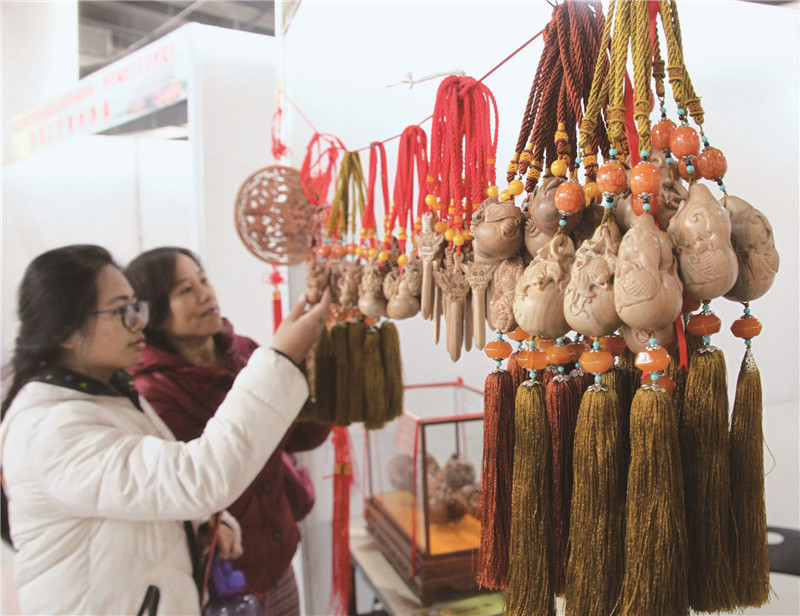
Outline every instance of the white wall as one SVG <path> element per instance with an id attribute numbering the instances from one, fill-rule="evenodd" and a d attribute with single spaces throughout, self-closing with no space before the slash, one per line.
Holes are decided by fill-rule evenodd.
<path id="1" fill-rule="evenodd" d="M 730 166 L 725 180 L 730 193 L 750 201 L 772 220 L 782 268 L 769 294 L 751 307 L 766 327 L 753 346 L 764 384 L 765 438 L 775 460 L 766 453 L 768 517 L 770 525 L 800 527 L 800 497 L 798 490 L 798 331 L 798 10 L 791 8 L 728 0 L 679 2 L 686 64 L 706 112 L 705 131 L 712 143 L 723 150 Z M 386 87 L 408 79 L 461 70 L 478 79 L 547 24 L 553 8 L 545 2 L 494 1 L 490 2 L 378 2 L 310 1 L 302 2 L 287 35 L 287 89 L 290 96 L 319 132 L 336 134 L 353 151 L 400 133 L 408 125 L 418 123 L 431 114 L 440 77 L 413 86 Z M 399 322 L 406 383 L 449 381 L 461 375 L 468 384 L 481 388 L 492 363 L 480 352 L 472 351 L 453 364 L 443 346 L 433 347 L 431 323 L 418 318 Z M 504 171 L 514 148 L 526 100 L 543 45 L 539 38 L 485 80 L 497 99 L 500 115 L 500 140 L 497 154 L 499 186 L 504 187 Z M 332 472 L 333 448 L 328 445 L 305 457 L 314 468 L 319 502 L 307 520 L 304 543 L 314 585 L 309 614 L 325 614 L 328 600 L 331 482 L 321 479 Z M 726 329 L 741 313 L 741 306 L 721 299 L 711 304 L 726 326 L 713 340 L 726 353 L 731 392 L 743 352 L 743 344 Z M 800 613 L 800 592 L 795 577 L 786 588 L 774 580 L 781 597 L 758 613 Z M 293 165 L 299 168 L 313 131 L 291 107 Z M 397 139 L 386 143 L 392 171 L 396 162 Z M 362 428 L 351 428 L 357 455 L 362 451 Z M 360 514 L 363 491 L 354 493 L 352 514 Z M 360 153 L 366 167 L 368 152 Z M 422 125 L 430 135 L 430 121 Z"/>

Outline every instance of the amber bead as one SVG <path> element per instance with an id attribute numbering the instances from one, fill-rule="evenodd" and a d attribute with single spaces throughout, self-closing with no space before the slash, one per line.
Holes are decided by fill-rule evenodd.
<path id="1" fill-rule="evenodd" d="M 447 222 L 443 221 L 437 221 L 434 226 L 434 230 L 438 233 L 443 233 L 448 229 L 448 225 Z"/>
<path id="2" fill-rule="evenodd" d="M 584 351 L 580 357 L 580 365 L 585 371 L 594 374 L 603 373 L 608 371 L 614 365 L 614 357 L 610 351 L 594 350 L 592 351 Z"/>
<path id="3" fill-rule="evenodd" d="M 657 165 L 649 162 L 641 162 L 634 166 L 631 172 L 629 181 L 631 190 L 634 195 L 639 195 L 643 193 L 647 193 L 654 195 L 660 193 L 661 179 L 661 172 Z"/>
<path id="4" fill-rule="evenodd" d="M 340 258 L 344 257 L 347 253 L 345 246 L 340 244 L 337 244 L 332 247 L 331 253 L 334 258 Z"/>
<path id="5" fill-rule="evenodd" d="M 524 184 L 519 180 L 514 179 L 510 182 L 508 186 L 509 193 L 510 191 L 513 195 L 517 196 L 521 195 L 524 190 Z"/>
<path id="6" fill-rule="evenodd" d="M 531 350 L 522 350 L 517 355 L 517 363 L 522 367 L 528 370 L 542 370 L 548 366 L 548 360 L 546 354 L 542 351 L 535 349 Z"/>
<path id="7" fill-rule="evenodd" d="M 425 198 L 425 203 L 430 207 L 428 208 L 433 208 L 436 204 L 437 203 L 437 199 L 435 195 L 431 193 L 428 193 Z"/>
<path id="8" fill-rule="evenodd" d="M 555 345 L 545 350 L 548 359 L 551 364 L 564 364 L 574 360 L 574 352 L 570 345 Z"/>
<path id="9" fill-rule="evenodd" d="M 347 254 L 352 255 L 356 254 L 357 246 L 357 245 L 353 243 L 350 243 L 345 246 L 346 252 Z"/>
<path id="10" fill-rule="evenodd" d="M 670 362 L 670 357 L 666 348 L 660 347 L 650 349 L 643 349 L 637 355 L 635 361 L 635 365 L 644 372 L 656 372 L 666 370 Z"/>
<path id="11" fill-rule="evenodd" d="M 331 246 L 327 244 L 325 244 L 318 247 L 317 251 L 318 255 L 323 258 L 328 258 L 331 254 Z"/>
<path id="12" fill-rule="evenodd" d="M 545 351 L 556 344 L 556 341 L 553 339 L 546 339 L 536 338 L 536 347 L 541 350 Z"/>
<path id="13" fill-rule="evenodd" d="M 622 336 L 604 336 L 599 339 L 602 348 L 611 352 L 615 357 L 623 354 L 627 347 L 627 344 Z"/>
<path id="14" fill-rule="evenodd" d="M 577 341 L 568 345 L 572 350 L 573 361 L 578 361 L 582 355 L 586 351 L 591 349 L 581 341 Z"/>
<path id="15" fill-rule="evenodd" d="M 670 139 L 671 135 L 676 128 L 676 124 L 672 120 L 664 119 L 654 125 L 651 132 L 651 143 L 653 147 L 660 150 L 664 150 L 670 148 Z"/>
<path id="16" fill-rule="evenodd" d="M 397 264 L 402 267 L 403 266 L 404 266 L 408 263 L 409 259 L 408 255 L 402 254 L 398 256 L 397 260 Z"/>
<path id="17" fill-rule="evenodd" d="M 508 333 L 507 336 L 511 339 L 517 341 L 523 341 L 529 339 L 531 336 L 520 327 L 518 326 L 516 329 Z"/>
<path id="18" fill-rule="evenodd" d="M 671 396 L 676 386 L 675 381 L 671 377 L 666 374 L 661 374 L 655 383 L 656 384 L 664 389 Z M 642 375 L 641 382 L 642 385 L 651 384 L 653 383 L 649 373 Z"/>
<path id="19" fill-rule="evenodd" d="M 489 186 L 489 187 L 485 189 L 485 190 L 487 197 L 497 197 L 499 193 L 499 190 L 497 186 Z"/>
<path id="20" fill-rule="evenodd" d="M 762 326 L 760 322 L 757 318 L 751 316 L 739 318 L 732 324 L 730 329 L 734 336 L 738 338 L 749 339 L 753 338 L 759 335 L 762 330 Z"/>
<path id="21" fill-rule="evenodd" d="M 683 301 L 681 311 L 684 314 L 689 314 L 693 312 L 699 308 L 701 304 L 701 301 L 690 296 L 684 293 L 683 296 Z"/>
<path id="22" fill-rule="evenodd" d="M 627 176 L 625 168 L 621 163 L 615 162 L 606 162 L 597 170 L 596 183 L 601 192 L 607 192 L 617 194 L 621 194 L 626 190 L 627 184 Z"/>
<path id="23" fill-rule="evenodd" d="M 585 206 L 586 199 L 583 187 L 578 182 L 568 181 L 560 184 L 555 195 L 555 206 L 559 211 L 571 214 L 578 214 Z"/>
<path id="24" fill-rule="evenodd" d="M 661 198 L 660 193 L 657 192 L 651 196 L 648 202 L 650 207 L 647 211 L 654 217 L 658 216 L 662 208 Z M 634 214 L 639 215 L 643 214 L 645 211 L 643 207 L 644 203 L 640 197 L 634 193 L 631 196 L 631 208 Z"/>
<path id="25" fill-rule="evenodd" d="M 697 181 L 705 177 L 700 171 L 695 163 L 696 159 L 692 162 L 693 169 L 692 178 L 688 171 L 688 163 L 681 158 L 678 162 L 678 171 L 680 176 L 683 180 L 688 182 L 692 180 Z"/>
<path id="26" fill-rule="evenodd" d="M 727 162 L 723 153 L 718 148 L 709 148 L 700 153 L 696 158 L 694 162 L 695 169 L 700 172 L 703 177 L 714 180 L 724 177 L 727 170 Z"/>
<path id="27" fill-rule="evenodd" d="M 691 334 L 699 336 L 705 336 L 717 333 L 721 328 L 721 320 L 716 314 L 710 312 L 706 313 L 695 314 L 691 316 L 687 324 L 686 328 Z"/>
<path id="28" fill-rule="evenodd" d="M 558 159 L 551 164 L 550 169 L 552 175 L 559 177 L 563 177 L 567 175 L 568 170 L 568 166 L 566 162 L 562 159 Z"/>
<path id="29" fill-rule="evenodd" d="M 504 340 L 496 339 L 486 344 L 484 351 L 489 358 L 496 359 L 504 359 L 508 357 L 512 354 L 512 348 L 510 343 Z"/>
<path id="30" fill-rule="evenodd" d="M 670 136 L 670 149 L 673 156 L 680 158 L 688 156 L 696 156 L 700 150 L 700 137 L 695 129 L 687 125 L 683 125 L 675 129 Z"/>

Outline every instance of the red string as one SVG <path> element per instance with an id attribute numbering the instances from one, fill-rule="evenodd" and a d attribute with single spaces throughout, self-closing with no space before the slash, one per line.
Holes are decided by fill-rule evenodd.
<path id="1" fill-rule="evenodd" d="M 406 253 L 407 232 L 410 225 L 414 210 L 414 172 L 416 168 L 418 190 L 417 191 L 417 218 L 420 219 L 426 196 L 423 187 L 428 174 L 427 149 L 427 137 L 423 129 L 417 125 L 413 125 L 406 128 L 402 133 L 398 150 L 397 169 L 395 176 L 394 195 L 392 209 L 387 227 L 387 243 L 391 232 L 396 226 L 399 230 L 398 238 L 401 252 Z"/>
<path id="2" fill-rule="evenodd" d="M 384 220 L 388 220 L 389 206 L 389 194 L 388 175 L 385 148 L 381 142 L 373 142 L 370 147 L 367 193 L 367 201 L 364 212 L 364 217 L 362 223 L 362 234 L 366 233 L 367 237 L 362 237 L 362 244 L 365 239 L 369 239 L 369 247 L 375 247 L 376 220 L 374 212 L 375 192 L 375 185 L 378 163 L 381 167 L 381 181 L 384 209 Z"/>
<path id="3" fill-rule="evenodd" d="M 340 152 L 346 151 L 343 144 L 336 136 L 316 132 L 307 146 L 306 154 L 300 172 L 300 181 L 307 198 L 313 203 L 318 205 L 326 203 L 330 188 L 336 175 L 336 165 Z"/>
<path id="4" fill-rule="evenodd" d="M 273 115 L 271 129 L 271 147 L 273 158 L 277 163 L 281 164 L 291 153 L 283 137 L 283 112 L 281 91 L 278 94 L 278 101 L 275 113 Z"/>

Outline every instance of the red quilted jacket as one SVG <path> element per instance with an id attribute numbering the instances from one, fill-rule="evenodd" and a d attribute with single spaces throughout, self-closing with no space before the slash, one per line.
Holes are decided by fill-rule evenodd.
<path id="1" fill-rule="evenodd" d="M 300 539 L 300 533 L 286 493 L 285 481 L 296 482 L 293 474 L 287 471 L 282 453 L 313 449 L 324 442 L 331 430 L 329 424 L 294 423 L 274 453 L 249 487 L 227 510 L 237 518 L 242 530 L 243 556 L 233 564 L 245 574 L 249 587 L 257 592 L 272 588 L 290 564 Z M 228 392 L 236 376 L 258 345 L 251 339 L 234 334 L 231 324 L 225 319 L 223 329 L 215 338 L 215 342 L 224 353 L 227 369 L 195 365 L 181 356 L 147 345 L 137 366 L 130 370 L 139 393 L 148 400 L 179 440 L 188 441 L 198 437 Z"/>

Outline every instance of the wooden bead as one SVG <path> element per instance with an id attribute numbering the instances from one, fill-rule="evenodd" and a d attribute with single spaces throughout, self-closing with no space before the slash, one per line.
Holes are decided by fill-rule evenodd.
<path id="1" fill-rule="evenodd" d="M 596 184 L 602 193 L 609 192 L 609 193 L 620 194 L 624 192 L 627 186 L 627 175 L 624 166 L 618 162 L 606 162 L 597 170 Z"/>
<path id="2" fill-rule="evenodd" d="M 752 316 L 748 316 L 737 319 L 732 325 L 730 329 L 734 336 L 738 338 L 749 339 L 758 336 L 762 330 L 762 325 L 758 319 Z"/>
<path id="3" fill-rule="evenodd" d="M 611 352 L 615 357 L 623 354 L 627 347 L 627 344 L 622 336 L 604 336 L 599 339 L 602 348 Z"/>
<path id="4" fill-rule="evenodd" d="M 651 132 L 651 143 L 654 148 L 661 150 L 669 149 L 670 143 L 670 137 L 672 133 L 676 129 L 676 125 L 672 120 L 664 119 L 654 125 Z"/>
<path id="5" fill-rule="evenodd" d="M 496 339 L 486 344 L 484 351 L 489 358 L 496 359 L 504 359 L 508 357 L 512 354 L 512 348 L 509 342 L 500 339 Z"/>
<path id="6" fill-rule="evenodd" d="M 571 214 L 575 214 L 580 213 L 585 206 L 586 199 L 583 187 L 578 182 L 567 181 L 559 185 L 555 195 L 555 205 L 557 210 Z"/>
<path id="7" fill-rule="evenodd" d="M 652 195 L 656 195 L 660 192 L 661 182 L 661 172 L 657 165 L 647 162 L 639 162 L 631 171 L 629 182 L 631 190 L 634 195 L 639 195 L 643 193 L 648 193 Z"/>
<path id="8" fill-rule="evenodd" d="M 727 170 L 727 162 L 723 153 L 718 148 L 709 148 L 700 153 L 696 158 L 694 162 L 695 168 L 700 172 L 703 177 L 714 180 L 722 178 L 725 174 Z"/>
<path id="9" fill-rule="evenodd" d="M 645 372 L 657 372 L 666 370 L 670 363 L 670 357 L 666 349 L 662 347 L 658 347 L 653 349 L 643 349 L 637 355 L 635 361 L 635 365 L 641 370 Z"/>
<path id="10" fill-rule="evenodd" d="M 715 313 L 700 313 L 691 316 L 687 324 L 686 328 L 692 335 L 705 336 L 717 333 L 721 330 L 721 320 Z"/>
<path id="11" fill-rule="evenodd" d="M 700 137 L 695 129 L 687 125 L 683 125 L 675 129 L 670 136 L 670 149 L 673 156 L 680 158 L 688 156 L 696 156 L 700 150 Z"/>
<path id="12" fill-rule="evenodd" d="M 594 350 L 590 351 L 585 351 L 580 357 L 580 365 L 585 371 L 594 374 L 603 373 L 608 371 L 614 364 L 614 357 L 611 352 L 603 350 Z"/>

